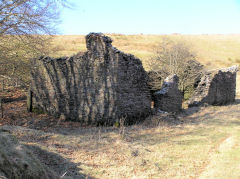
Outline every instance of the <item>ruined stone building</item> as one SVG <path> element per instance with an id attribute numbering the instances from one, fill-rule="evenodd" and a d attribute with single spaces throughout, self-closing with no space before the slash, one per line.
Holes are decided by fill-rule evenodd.
<path id="1" fill-rule="evenodd" d="M 193 96 L 189 101 L 189 107 L 193 106 L 197 106 L 205 104 L 214 105 L 221 105 L 236 101 L 235 100 L 236 92 L 236 77 L 238 69 L 238 66 L 233 66 L 228 68 L 216 70 L 209 71 L 204 74 L 201 79 L 197 87 Z"/>
<path id="2" fill-rule="evenodd" d="M 51 115 L 65 119 L 90 124 L 113 124 L 123 117 L 127 123 L 134 123 L 143 119 L 151 113 L 151 100 L 155 102 L 155 108 L 163 111 L 172 112 L 176 112 L 181 111 L 182 95 L 178 88 L 178 77 L 175 75 L 168 77 L 165 81 L 161 89 L 157 91 L 152 95 L 153 100 L 150 93 L 151 89 L 147 82 L 149 78 L 142 65 L 141 61 L 132 55 L 123 53 L 111 45 L 112 40 L 108 37 L 100 33 L 90 33 L 86 38 L 87 52 L 78 54 L 71 57 L 56 58 L 44 57 L 33 60 L 31 76 L 31 85 L 30 87 L 32 99 L 32 108 L 40 109 Z M 205 73 L 200 80 L 193 96 L 189 102 L 189 107 L 204 104 L 219 105 L 234 101 L 236 92 L 236 74 L 239 67 L 229 67 L 231 68 L 217 70 Z"/>
<path id="3" fill-rule="evenodd" d="M 48 113 L 57 117 L 90 124 L 95 123 L 103 123 L 112 124 L 120 118 L 124 118 L 129 124 L 141 120 L 150 113 L 151 98 L 147 83 L 146 73 L 140 60 L 132 55 L 123 53 L 111 45 L 112 41 L 110 38 L 99 33 L 91 33 L 86 36 L 87 52 L 81 55 L 79 54 L 71 57 L 59 58 L 54 59 L 49 57 L 43 57 L 33 60 L 33 68 L 31 74 L 32 78 L 31 85 L 33 108 L 39 108 Z"/>

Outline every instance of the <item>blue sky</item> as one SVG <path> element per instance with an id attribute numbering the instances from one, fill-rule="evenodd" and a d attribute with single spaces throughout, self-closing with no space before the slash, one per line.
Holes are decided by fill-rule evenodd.
<path id="1" fill-rule="evenodd" d="M 61 15 L 62 19 L 62 23 L 59 27 L 59 32 L 62 34 L 67 34 L 71 35 L 82 34 L 84 35 L 90 32 L 117 33 L 124 34 L 169 34 L 173 33 L 190 34 L 223 34 L 240 33 L 240 0 L 70 0 L 69 2 L 73 4 L 72 9 L 64 9 Z"/>

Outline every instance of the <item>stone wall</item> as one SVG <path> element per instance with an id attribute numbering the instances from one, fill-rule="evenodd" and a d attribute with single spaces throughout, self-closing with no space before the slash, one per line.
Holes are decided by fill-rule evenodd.
<path id="1" fill-rule="evenodd" d="M 217 105 L 221 105 L 236 101 L 235 100 L 236 92 L 236 77 L 238 69 L 238 67 L 237 66 L 233 66 L 228 68 L 224 69 L 210 71 L 205 73 L 202 77 L 197 87 L 193 96 L 189 101 L 189 107 L 194 106 L 196 106 L 204 104 Z"/>
<path id="2" fill-rule="evenodd" d="M 33 66 L 31 74 L 31 88 L 33 99 L 33 108 L 40 108 L 44 111 L 52 115 L 66 119 L 77 121 L 89 124 L 93 124 L 103 123 L 112 124 L 120 118 L 124 117 L 129 124 L 141 120 L 150 113 L 151 98 L 147 83 L 147 76 L 140 60 L 136 58 L 132 55 L 123 53 L 111 45 L 112 41 L 110 38 L 99 33 L 91 33 L 86 36 L 87 52 L 70 57 L 60 58 L 55 59 L 48 57 L 43 57 L 33 60 Z"/>
<path id="3" fill-rule="evenodd" d="M 154 107 L 159 110 L 169 112 L 177 112 L 181 111 L 182 107 L 183 96 L 182 92 L 178 89 L 178 84 L 179 80 L 178 76 L 174 74 L 174 75 L 169 76 L 165 79 L 163 84 L 161 90 L 158 91 L 154 93 L 153 97 L 154 99 Z"/>

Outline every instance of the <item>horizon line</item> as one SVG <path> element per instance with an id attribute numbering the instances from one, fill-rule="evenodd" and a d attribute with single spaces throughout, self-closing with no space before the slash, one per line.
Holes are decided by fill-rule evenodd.
<path id="1" fill-rule="evenodd" d="M 149 33 L 139 33 L 133 34 L 129 33 L 131 34 L 121 33 L 113 33 L 115 32 L 111 33 L 97 32 L 93 32 L 96 33 L 100 33 L 110 35 L 125 35 L 129 36 L 134 35 L 194 35 L 192 36 L 197 35 L 240 35 L 240 31 L 239 33 L 158 33 L 160 34 L 152 33 L 153 34 Z M 59 35 L 72 36 L 70 35 L 76 36 L 74 35 L 78 36 L 76 35 L 84 36 L 89 34 L 89 33 L 93 33 L 91 32 L 87 33 L 88 34 L 53 34 L 54 36 L 57 35 L 55 36 Z M 45 35 L 49 35 L 47 34 L 42 34 Z"/>

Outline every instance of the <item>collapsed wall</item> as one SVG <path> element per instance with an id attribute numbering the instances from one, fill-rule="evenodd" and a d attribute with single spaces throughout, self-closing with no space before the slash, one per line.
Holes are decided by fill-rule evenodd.
<path id="1" fill-rule="evenodd" d="M 161 110 L 161 111 L 172 112 L 177 112 L 181 111 L 182 107 L 183 96 L 182 92 L 178 89 L 178 85 L 179 79 L 177 75 L 176 74 L 169 76 L 165 79 L 161 89 L 153 94 L 154 98 L 153 97 L 154 103 L 154 107 Z"/>
<path id="2" fill-rule="evenodd" d="M 236 101 L 235 100 L 236 92 L 236 77 L 238 69 L 238 66 L 233 66 L 228 68 L 206 72 L 202 77 L 197 87 L 193 96 L 189 101 L 189 107 L 203 105 L 201 104 L 217 105 L 221 105 Z"/>
<path id="3" fill-rule="evenodd" d="M 66 119 L 87 123 L 103 123 L 112 124 L 120 118 L 126 118 L 127 123 L 131 123 L 140 120 L 149 114 L 150 110 L 151 98 L 147 83 L 147 76 L 140 60 L 129 54 L 124 53 L 112 46 L 112 40 L 108 37 L 100 33 L 91 33 L 86 36 L 87 51 L 82 55 L 79 54 L 68 58 L 59 58 L 55 59 L 48 57 L 43 57 L 33 60 L 33 66 L 31 74 L 31 85 L 33 108 L 40 108 L 46 112 L 57 117 L 62 117 Z"/>

